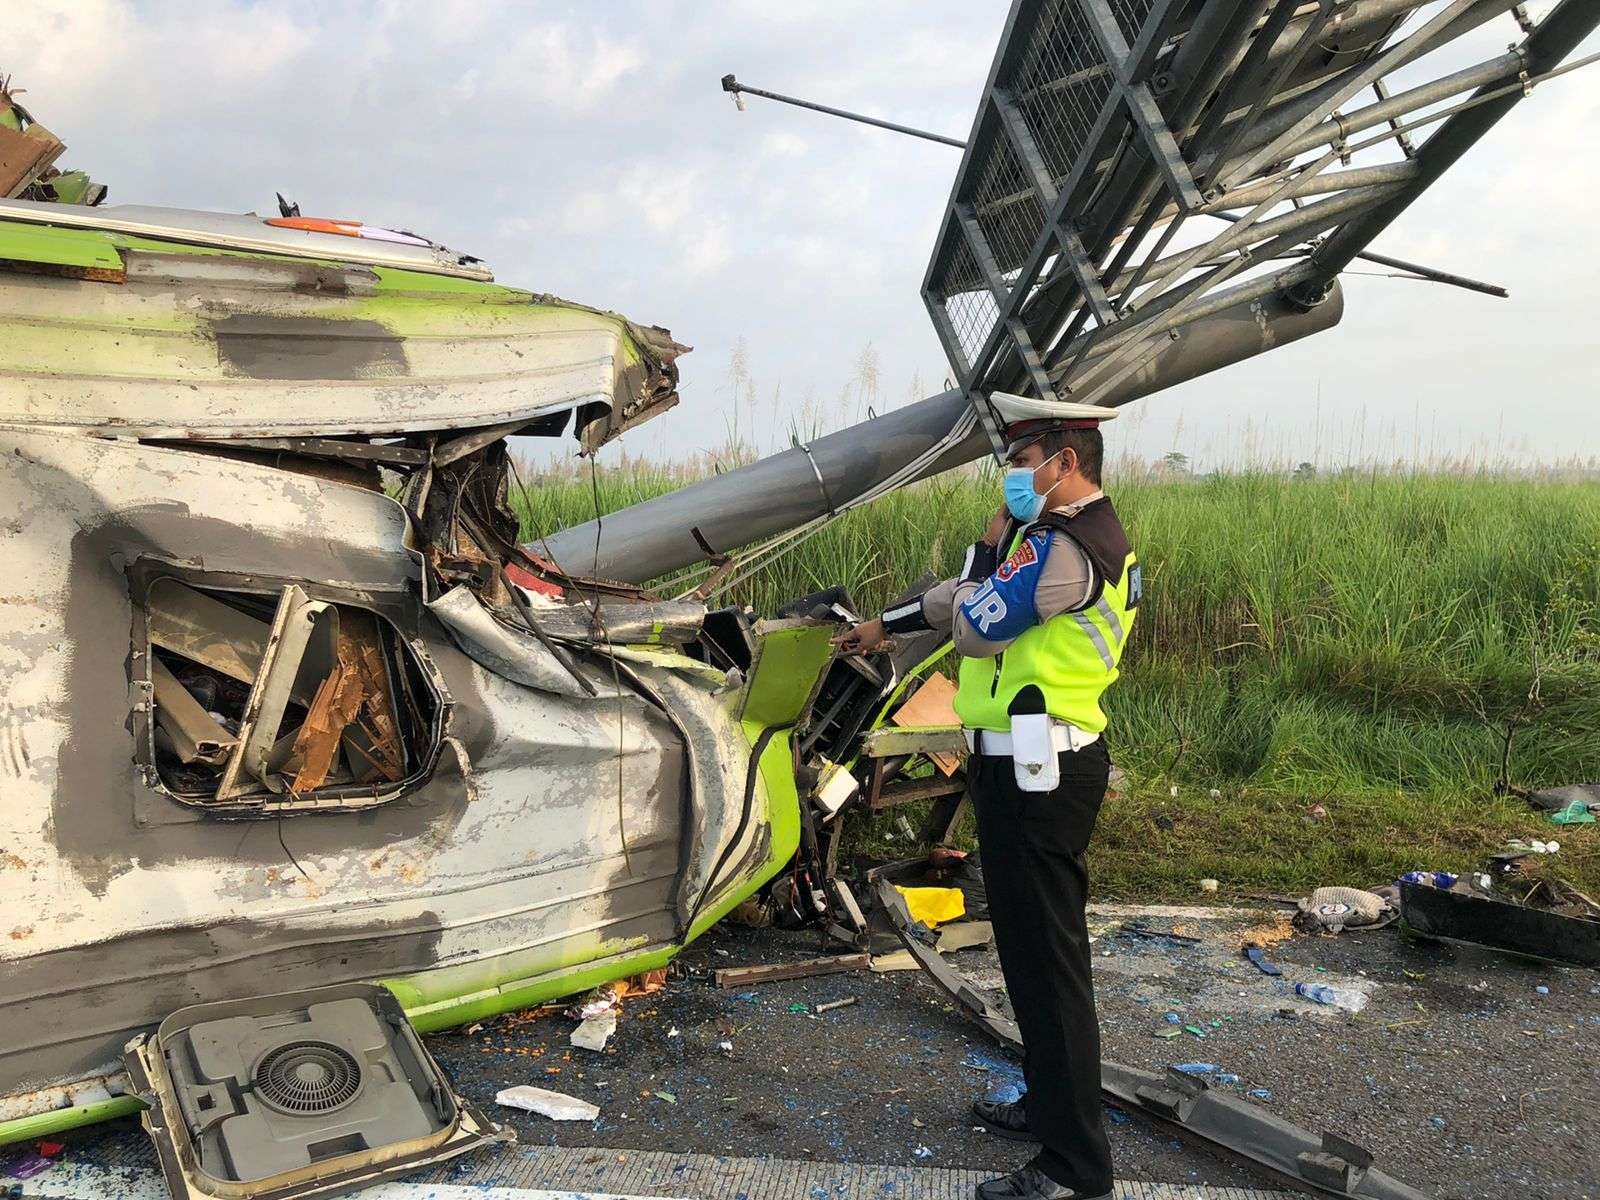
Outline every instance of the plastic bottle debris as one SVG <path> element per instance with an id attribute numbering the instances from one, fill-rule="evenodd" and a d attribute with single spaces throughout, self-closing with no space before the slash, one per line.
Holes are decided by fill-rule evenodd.
<path id="1" fill-rule="evenodd" d="M 1358 1012 L 1365 1008 L 1369 999 L 1368 994 L 1350 989 L 1339 989 L 1323 984 L 1314 984 L 1296 983 L 1295 990 L 1297 995 L 1319 1004 L 1336 1007 L 1352 1012 Z"/>
<path id="2" fill-rule="evenodd" d="M 1154 1031 L 1154 1036 L 1158 1038 L 1172 1038 L 1181 1036 L 1183 1029 L 1171 1026 L 1165 1026 Z"/>
<path id="3" fill-rule="evenodd" d="M 1542 995 L 1549 995 L 1550 991 L 1549 987 L 1545 985 L 1538 985 L 1535 989 L 1536 993 Z"/>
<path id="4" fill-rule="evenodd" d="M 1225 1085 L 1236 1085 L 1241 1082 L 1241 1077 L 1236 1074 L 1223 1072 L 1219 1072 L 1215 1077 L 1215 1082 Z"/>
<path id="5" fill-rule="evenodd" d="M 611 1010 L 586 1018 L 571 1034 L 569 1040 L 572 1046 L 596 1052 L 603 1052 L 608 1042 L 616 1031 L 618 1018 L 615 1011 Z"/>
<path id="6" fill-rule="evenodd" d="M 1272 1093 L 1270 1089 L 1264 1088 L 1256 1088 L 1248 1090 L 1247 1094 L 1250 1098 L 1269 1102 L 1272 1098 Z"/>
<path id="7" fill-rule="evenodd" d="M 933 1151 L 925 1145 L 918 1145 L 913 1152 L 915 1158 L 924 1159 L 932 1157 Z"/>
<path id="8" fill-rule="evenodd" d="M 1397 882 L 1407 882 L 1420 885 L 1432 886 L 1442 890 L 1447 890 L 1455 886 L 1460 876 L 1448 872 L 1438 871 L 1409 871 L 1399 876 Z"/>
<path id="9" fill-rule="evenodd" d="M 1164 1021 L 1171 1025 L 1181 1025 L 1183 1022 L 1182 1017 L 1176 1011 L 1169 1011 L 1164 1014 Z"/>
<path id="10" fill-rule="evenodd" d="M 592 1121 L 600 1115 L 600 1108 L 594 1104 L 560 1093 L 528 1085 L 520 1085 L 502 1090 L 494 1096 L 497 1104 L 530 1112 L 560 1121 Z"/>
<path id="11" fill-rule="evenodd" d="M 1436 1116 L 1429 1117 L 1429 1124 L 1436 1129 L 1443 1130 L 1446 1126 L 1446 1122 L 1442 1117 Z"/>
<path id="12" fill-rule="evenodd" d="M 1175 1064 L 1173 1069 L 1189 1075 L 1212 1075 L 1221 1070 L 1218 1064 L 1203 1062 L 1190 1062 L 1182 1064 Z"/>
<path id="13" fill-rule="evenodd" d="M 1198 1039 L 1204 1040 L 1206 1036 L 1205 1032 L 1199 1027 L 1192 1024 L 1188 1024 L 1183 1027 L 1184 1031 L 1190 1033 Z"/>

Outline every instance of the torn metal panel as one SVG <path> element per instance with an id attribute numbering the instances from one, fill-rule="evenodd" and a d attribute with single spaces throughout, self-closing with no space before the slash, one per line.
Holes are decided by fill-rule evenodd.
<path id="1" fill-rule="evenodd" d="M 239 740 L 210 714 L 159 659 L 153 659 L 151 669 L 156 718 L 160 728 L 171 741 L 176 755 L 185 763 L 200 761 L 215 764 L 227 762 Z"/>
<path id="2" fill-rule="evenodd" d="M 459 585 L 428 604 L 429 609 L 445 627 L 462 651 L 494 673 L 524 686 L 568 696 L 585 696 L 589 692 L 571 670 L 546 646 L 531 634 L 515 630 L 496 618 L 468 586 Z"/>
<path id="3" fill-rule="evenodd" d="M 337 610 L 325 603 L 310 600 L 300 588 L 292 586 L 284 588 L 241 724 L 239 745 L 229 762 L 216 794 L 218 801 L 230 800 L 251 789 L 246 776 L 264 785 L 269 773 L 269 760 L 296 680 L 300 678 L 307 650 L 315 634 L 334 642 L 337 638 Z"/>
<path id="4" fill-rule="evenodd" d="M 1165 1076 L 1104 1060 L 1101 1064 L 1103 1095 L 1118 1105 L 1262 1171 L 1272 1178 L 1320 1196 L 1388 1200 L 1426 1200 L 1425 1194 L 1372 1167 L 1372 1154 L 1335 1134 L 1324 1133 L 1320 1137 L 1234 1095 L 1212 1091 L 1204 1080 L 1171 1069 Z M 1003 999 L 975 986 L 938 955 L 938 934 L 911 918 L 904 900 L 891 881 L 921 862 L 887 864 L 872 873 L 874 894 L 907 951 L 945 993 L 993 1037 L 1019 1051 L 1024 1049 L 1019 1030 Z"/>
<path id="5" fill-rule="evenodd" d="M 1401 929 L 1413 936 L 1478 945 L 1510 954 L 1577 967 L 1600 968 L 1600 913 L 1583 916 L 1564 914 L 1502 899 L 1401 881 Z"/>
<path id="6" fill-rule="evenodd" d="M 578 643 L 613 643 L 625 645 L 683 644 L 697 640 L 704 625 L 707 606 L 697 601 L 651 601 L 623 603 L 600 600 L 592 605 L 583 603 L 559 604 L 531 590 L 519 588 L 533 618 L 548 637 Z"/>
<path id="7" fill-rule="evenodd" d="M 265 653 L 271 628 L 269 623 L 174 580 L 164 578 L 152 587 L 145 610 L 147 631 L 151 644 L 171 651 L 245 683 L 254 682 Z"/>

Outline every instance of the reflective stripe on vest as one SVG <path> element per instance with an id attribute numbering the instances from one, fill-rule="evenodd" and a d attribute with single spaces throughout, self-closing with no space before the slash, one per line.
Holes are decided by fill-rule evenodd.
<path id="1" fill-rule="evenodd" d="M 1138 610 L 1129 604 L 1129 591 L 1138 560 L 1130 552 L 1117 579 L 1104 581 L 1098 600 L 1086 610 L 1060 613 L 1022 633 L 1002 653 L 990 658 L 963 658 L 954 706 L 965 727 L 1005 731 L 1010 728 L 1010 706 L 1019 691 L 1030 686 L 1038 688 L 1048 713 L 1091 734 L 1103 731 L 1107 722 L 1099 701 L 1104 691 L 1118 676 L 1118 665 Z"/>

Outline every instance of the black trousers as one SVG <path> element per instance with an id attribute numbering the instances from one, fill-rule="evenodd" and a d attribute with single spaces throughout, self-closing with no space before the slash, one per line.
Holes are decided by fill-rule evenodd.
<path id="1" fill-rule="evenodd" d="M 1060 753 L 1060 785 L 1050 793 L 1024 792 L 1016 784 L 1010 757 L 974 756 L 969 762 L 970 791 L 977 818 L 981 862 L 995 941 L 1010 1001 L 1025 1045 L 1026 1111 L 1029 1127 L 1043 1145 L 1035 1163 L 1056 1182 L 1091 1196 L 1111 1191 L 1113 1179 L 1110 1150 L 1102 1118 L 1099 1030 L 1094 1002 L 1085 908 L 1088 882 L 1085 855 L 1106 789 L 1111 760 L 1103 739 L 1075 752 Z"/>

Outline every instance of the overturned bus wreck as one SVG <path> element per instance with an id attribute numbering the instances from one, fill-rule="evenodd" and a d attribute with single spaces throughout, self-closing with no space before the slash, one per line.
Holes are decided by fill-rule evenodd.
<path id="1" fill-rule="evenodd" d="M 847 940 L 864 931 L 856 896 L 831 891 L 840 811 L 934 797 L 951 820 L 961 800 L 958 729 L 884 726 L 945 647 L 927 633 L 864 656 L 836 657 L 829 637 L 856 614 L 841 587 L 762 613 L 707 602 L 766 555 L 885 492 L 981 457 L 997 444 L 994 393 L 1123 404 L 1334 327 L 1344 312 L 1338 274 L 1581 43 L 1600 17 L 1590 0 L 1564 0 L 1539 23 L 1504 0 L 1107 4 L 1087 0 L 1014 0 L 922 289 L 956 388 L 588 524 L 523 539 L 512 437 L 572 438 L 587 453 L 676 404 L 681 344 L 619 315 L 497 284 L 483 263 L 414 235 L 350 222 L 100 205 L 104 188 L 49 166 L 62 147 L 14 104 L 0 103 L 0 142 L 30 150 L 0 192 L 0 696 L 0 1145 L 142 1110 L 174 1195 L 303 1196 L 338 1193 L 498 1137 L 444 1082 L 416 1036 L 656 968 L 794 860 Z M 1116 1098 L 1328 1195 L 1397 1196 L 1360 1146 L 1280 1128 L 1174 1080 L 1110 1068 Z M 1504 55 L 1425 78 L 1400 72 L 1502 17 L 1527 34 Z M 940 981 L 999 1038 L 1011 1041 L 1003 1010 L 955 980 Z M 1401 263 L 1413 277 L 1471 285 L 1450 273 Z M 1172 236 L 1191 217 L 1205 240 L 1175 248 Z"/>
<path id="2" fill-rule="evenodd" d="M 676 342 L 617 316 L 492 284 L 484 267 L 421 241 L 370 241 L 237 216 L 7 202 L 0 213 L 0 485 L 4 490 L 5 785 L 0 791 L 0 1132 L 24 1136 L 125 1110 L 122 1046 L 186 1005 L 381 979 L 423 1031 L 519 1006 L 660 964 L 788 860 L 799 836 L 794 761 L 788 737 L 831 653 L 826 624 L 758 622 L 737 611 L 710 620 L 701 601 L 658 602 L 637 587 L 570 578 L 519 544 L 505 435 L 574 433 L 589 450 L 677 402 Z"/>

